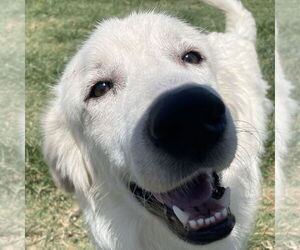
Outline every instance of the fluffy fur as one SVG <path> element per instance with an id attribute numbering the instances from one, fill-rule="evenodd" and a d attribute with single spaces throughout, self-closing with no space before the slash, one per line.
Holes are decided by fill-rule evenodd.
<path id="1" fill-rule="evenodd" d="M 237 0 L 205 0 L 205 2 L 223 10 L 226 15 L 226 33 L 204 33 L 175 18 L 162 14 L 150 13 L 134 13 L 123 19 L 113 18 L 100 23 L 90 37 L 70 62 L 54 91 L 55 97 L 50 104 L 43 121 L 44 139 L 44 156 L 58 185 L 68 191 L 75 192 L 85 217 L 91 238 L 96 248 L 104 250 L 151 250 L 155 249 L 192 250 L 243 249 L 253 220 L 260 194 L 259 154 L 263 151 L 262 145 L 266 135 L 266 123 L 270 105 L 266 97 L 267 84 L 262 78 L 257 59 L 255 44 L 256 29 L 253 17 Z M 223 186 L 231 186 L 231 209 L 236 217 L 236 225 L 230 235 L 224 239 L 204 246 L 192 245 L 177 238 L 162 221 L 140 206 L 124 184 L 124 180 L 133 180 L 138 183 L 156 191 L 165 191 L 167 188 L 162 181 L 163 175 L 152 159 L 152 155 L 141 147 L 138 152 L 132 152 L 132 139 L 141 140 L 138 125 L 149 106 L 157 96 L 164 92 L 188 82 L 195 82 L 208 85 L 219 93 L 229 109 L 237 129 L 238 145 L 236 155 L 230 166 L 223 170 Z M 92 85 L 99 81 L 108 79 L 114 81 L 115 89 L 99 99 L 84 101 Z M 205 63 L 199 67 L 182 65 L 179 60 L 182 53 L 192 49 L 200 50 L 206 59 Z M 141 166 L 132 162 L 132 154 L 139 154 Z"/>

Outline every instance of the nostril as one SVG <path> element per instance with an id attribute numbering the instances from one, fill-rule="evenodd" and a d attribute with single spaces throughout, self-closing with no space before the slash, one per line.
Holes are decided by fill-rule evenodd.
<path id="1" fill-rule="evenodd" d="M 155 140 L 157 140 L 161 138 L 163 138 L 167 136 L 167 130 L 163 129 L 162 128 L 158 129 L 158 126 L 154 124 L 154 123 L 153 119 L 148 119 L 150 120 L 149 123 L 148 130 L 151 138 Z"/>
<path id="2" fill-rule="evenodd" d="M 180 137 L 180 134 L 184 134 L 187 126 L 182 122 L 175 119 L 176 117 L 175 115 L 172 119 L 172 117 L 168 117 L 160 114 L 161 115 L 156 115 L 152 114 L 149 118 L 148 124 L 148 131 L 150 135 L 151 139 L 153 139 L 156 141 L 166 141 L 176 137 Z M 166 118 L 164 119 L 159 119 L 161 118 Z"/>
<path id="3" fill-rule="evenodd" d="M 224 103 L 220 100 L 218 100 L 214 107 L 211 108 L 211 112 L 209 114 L 207 118 L 207 123 L 212 125 L 220 123 L 223 123 L 225 120 L 225 111 L 226 111 Z"/>

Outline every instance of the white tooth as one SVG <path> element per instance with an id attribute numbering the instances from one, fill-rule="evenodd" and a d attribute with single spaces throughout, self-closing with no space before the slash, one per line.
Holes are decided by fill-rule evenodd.
<path id="1" fill-rule="evenodd" d="M 207 218 L 204 220 L 206 225 L 210 225 L 210 218 Z"/>
<path id="2" fill-rule="evenodd" d="M 173 206 L 173 210 L 175 214 L 180 221 L 183 225 L 186 225 L 187 222 L 189 217 L 189 214 L 183 211 L 179 208 L 177 206 Z"/>
<path id="3" fill-rule="evenodd" d="M 216 221 L 215 217 L 213 215 L 211 218 L 210 216 L 210 221 L 211 223 L 215 223 Z"/>
<path id="4" fill-rule="evenodd" d="M 194 220 L 190 220 L 189 223 L 190 227 L 193 229 L 197 229 L 197 222 Z"/>
<path id="5" fill-rule="evenodd" d="M 224 193 L 222 197 L 220 197 L 222 198 L 216 201 L 221 205 L 225 207 L 229 207 L 230 205 L 230 195 L 231 193 L 230 188 L 226 188 Z"/>
<path id="6" fill-rule="evenodd" d="M 221 212 L 223 217 L 227 217 L 228 213 L 227 214 L 227 209 L 225 207 Z"/>
<path id="7" fill-rule="evenodd" d="M 221 219 L 222 215 L 221 212 L 217 212 L 213 215 L 217 218 L 215 219 Z"/>
<path id="8" fill-rule="evenodd" d="M 201 227 L 204 225 L 204 219 L 201 218 L 197 220 L 198 225 Z"/>

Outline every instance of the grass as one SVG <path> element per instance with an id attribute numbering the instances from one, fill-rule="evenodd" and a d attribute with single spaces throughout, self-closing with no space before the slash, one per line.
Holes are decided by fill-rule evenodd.
<path id="1" fill-rule="evenodd" d="M 209 31 L 222 31 L 224 27 L 224 20 L 221 13 L 210 7 L 199 3 L 198 0 L 149 0 L 145 1 L 139 0 L 87 0 L 27 0 L 26 5 L 26 125 L 26 242 L 28 249 L 90 249 L 80 213 L 71 195 L 63 193 L 55 187 L 50 177 L 46 166 L 41 157 L 41 137 L 39 123 L 41 114 L 50 95 L 49 90 L 57 81 L 67 62 L 90 33 L 97 21 L 113 16 L 122 17 L 137 9 L 144 10 L 152 9 L 163 10 L 180 17 L 197 26 L 204 27 Z M 262 165 L 262 169 L 264 181 L 264 196 L 254 233 L 251 237 L 248 249 L 273 249 L 274 243 L 274 153 L 274 135 L 270 132 L 270 138 L 266 144 L 267 149 Z M 264 77 L 269 83 L 271 87 L 269 94 L 270 98 L 274 98 L 274 0 L 243 0 L 244 4 L 254 15 L 257 21 L 258 33 L 257 49 Z M 270 119 L 270 131 L 274 130 L 273 119 Z"/>

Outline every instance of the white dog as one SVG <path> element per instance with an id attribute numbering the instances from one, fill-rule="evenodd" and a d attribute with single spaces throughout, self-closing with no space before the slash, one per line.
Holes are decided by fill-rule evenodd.
<path id="1" fill-rule="evenodd" d="M 267 115 L 270 109 L 270 103 L 265 97 L 267 86 L 262 79 L 255 49 L 256 30 L 253 16 L 237 0 L 204 0 L 226 12 L 226 32 L 206 34 L 177 19 L 164 14 L 146 13 L 135 13 L 123 19 L 112 18 L 101 23 L 68 65 L 59 83 L 55 88 L 55 96 L 44 119 L 44 154 L 57 184 L 68 191 L 75 192 L 86 219 L 91 237 L 97 249 L 108 250 L 181 250 L 186 249 L 227 250 L 242 249 L 245 245 L 260 195 L 260 177 L 258 156 L 262 151 L 261 144 L 265 138 Z"/>

